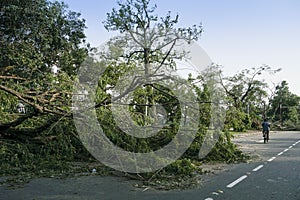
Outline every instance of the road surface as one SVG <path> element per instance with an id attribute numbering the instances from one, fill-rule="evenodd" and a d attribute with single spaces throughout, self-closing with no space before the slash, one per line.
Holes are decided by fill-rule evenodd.
<path id="1" fill-rule="evenodd" d="M 45 199 L 50 200 L 74 200 L 78 199 L 89 200 L 115 200 L 128 199 L 132 200 L 136 199 L 141 200 L 178 200 L 224 200 L 228 199 L 233 200 L 278 200 L 300 200 L 300 132 L 271 132 L 269 144 L 263 144 L 261 133 L 241 136 L 234 141 L 247 151 L 261 155 L 261 159 L 254 162 L 226 166 L 226 170 L 219 173 L 205 177 L 203 182 L 197 188 L 183 191 L 160 191 L 149 189 L 144 191 L 133 186 L 134 182 L 123 178 L 111 177 L 90 176 L 65 179 L 49 179 L 45 178 L 37 179 L 31 181 L 23 187 L 12 191 L 0 185 L 0 200 L 20 200 L 41 200 Z"/>

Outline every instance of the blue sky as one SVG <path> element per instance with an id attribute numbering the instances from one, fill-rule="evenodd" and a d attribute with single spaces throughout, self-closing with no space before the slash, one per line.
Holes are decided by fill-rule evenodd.
<path id="1" fill-rule="evenodd" d="M 300 77 L 298 74 L 300 71 L 300 1 L 296 0 L 183 0 L 179 1 L 169 0 L 152 0 L 158 6 L 157 10 L 158 14 L 162 15 L 166 14 L 170 9 L 174 15 L 178 12 L 181 26 L 186 27 L 195 24 L 202 23 L 204 28 L 204 33 L 198 42 L 214 62 L 223 66 L 224 74 L 231 75 L 245 68 L 257 67 L 266 64 L 275 68 L 279 67 L 283 70 L 274 76 L 266 76 L 268 80 L 276 84 L 283 80 L 287 80 L 291 90 L 295 94 L 300 95 Z M 103 43 L 114 34 L 105 30 L 102 23 L 106 18 L 106 13 L 116 6 L 116 0 L 87 0 L 83 1 L 77 0 L 64 0 L 71 10 L 80 12 L 86 20 L 88 28 L 86 32 L 89 41 L 93 46 L 97 46 Z"/>

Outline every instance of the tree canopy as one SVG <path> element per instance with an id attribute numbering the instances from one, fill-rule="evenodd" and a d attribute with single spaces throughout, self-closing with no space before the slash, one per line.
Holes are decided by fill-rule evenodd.
<path id="1" fill-rule="evenodd" d="M 288 123 L 297 124 L 299 119 L 299 109 L 300 97 L 292 93 L 289 89 L 287 81 L 282 81 L 281 83 L 276 86 L 274 95 L 270 100 L 270 108 L 268 111 L 268 115 L 270 119 L 274 122 L 280 122 L 280 123 L 282 127 L 284 123 Z"/>
<path id="2" fill-rule="evenodd" d="M 50 126 L 51 122 L 57 120 L 59 115 L 67 115 L 71 116 L 70 111 L 71 90 L 73 83 L 73 77 L 76 73 L 80 65 L 87 55 L 87 45 L 85 45 L 85 20 L 80 18 L 80 14 L 69 10 L 67 6 L 63 3 L 58 1 L 52 2 L 45 0 L 31 0 L 27 1 L 23 0 L 6 0 L 0 2 L 0 43 L 1 47 L 0 52 L 0 85 L 1 111 L 0 115 L 5 119 L 0 126 L 0 130 L 6 132 L 10 129 L 13 129 L 25 121 L 40 115 L 52 114 L 49 121 L 44 123 L 38 123 L 37 127 L 33 124 L 32 128 L 38 128 L 35 132 L 39 132 L 43 128 Z M 16 108 L 18 103 L 24 104 L 26 113 L 18 113 Z M 55 73 L 57 69 L 60 73 Z M 27 134 L 29 130 L 26 129 Z"/>
<path id="3" fill-rule="evenodd" d="M 246 158 L 230 140 L 232 136 L 229 130 L 244 131 L 249 128 L 260 128 L 260 121 L 264 117 L 283 123 L 299 124 L 299 97 L 289 91 L 288 84 L 285 80 L 277 86 L 272 97 L 267 91 L 268 84 L 260 78 L 262 74 L 278 72 L 265 65 L 244 70 L 232 76 L 224 77 L 220 68 L 212 65 L 201 73 L 197 72 L 191 74 L 187 80 L 172 74 L 177 68 L 177 61 L 189 58 L 189 52 L 184 48 L 199 39 L 203 31 L 201 23 L 187 27 L 179 27 L 179 15 L 172 16 L 170 11 L 164 17 L 157 14 L 157 6 L 149 0 L 130 0 L 118 1 L 116 7 L 109 12 L 103 24 L 107 31 L 117 31 L 120 35 L 112 38 L 100 48 L 92 48 L 86 43 L 84 31 L 86 26 L 79 13 L 69 10 L 67 5 L 62 2 L 46 0 L 2 0 L 0 6 L 0 168 L 3 173 L 16 168 L 44 172 L 37 166 L 42 163 L 49 167 L 49 163 L 73 161 L 77 158 L 84 160 L 92 157 L 84 148 L 82 143 L 78 138 L 79 132 L 74 125 L 74 115 L 95 111 L 96 121 L 100 123 L 108 139 L 115 145 L 129 152 L 138 153 L 151 153 L 161 149 L 173 141 L 179 131 L 180 135 L 187 136 L 191 142 L 187 151 L 178 160 L 164 168 L 161 172 L 179 172 L 190 176 L 197 168 L 192 162 L 199 164 L 202 159 L 232 162 Z M 206 136 L 213 138 L 219 134 L 217 143 L 205 158 L 199 157 L 199 150 L 203 146 Z M 78 109 L 72 103 L 72 99 L 90 97 L 96 103 L 84 110 Z M 128 130 L 133 127 L 139 133 L 146 133 L 149 127 L 159 130 L 156 134 L 141 134 L 137 136 Z M 221 117 L 226 112 L 225 129 L 212 130 L 214 125 L 223 124 Z M 111 154 L 112 149 L 107 148 L 107 155 L 119 162 L 120 156 Z M 212 97 L 218 92 L 225 101 L 217 102 Z M 220 84 L 222 89 L 211 88 L 209 81 Z M 85 87 L 74 90 L 78 82 L 85 82 Z M 90 131 L 83 136 L 95 138 Z M 175 140 L 174 146 L 180 146 L 180 140 Z M 190 135 L 191 129 L 196 130 L 196 135 Z M 127 109 L 117 109 L 118 105 Z M 135 158 L 127 161 L 134 163 Z M 166 152 L 170 155 L 174 152 Z M 150 174 L 142 174 L 146 177 Z"/>

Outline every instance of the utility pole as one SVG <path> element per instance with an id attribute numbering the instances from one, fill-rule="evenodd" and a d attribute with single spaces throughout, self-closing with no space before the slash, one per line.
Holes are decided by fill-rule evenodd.
<path id="1" fill-rule="evenodd" d="M 266 103 L 267 102 L 263 101 L 263 119 L 267 118 L 266 117 Z"/>
<path id="2" fill-rule="evenodd" d="M 247 107 L 247 114 L 250 115 L 250 102 L 248 102 Z"/>
<path id="3" fill-rule="evenodd" d="M 280 108 L 280 117 L 281 127 L 283 127 L 283 123 L 282 110 L 282 104 L 281 101 L 279 106 Z"/>

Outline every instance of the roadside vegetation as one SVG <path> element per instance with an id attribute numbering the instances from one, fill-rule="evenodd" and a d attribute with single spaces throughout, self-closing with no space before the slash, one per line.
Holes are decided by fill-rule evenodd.
<path id="1" fill-rule="evenodd" d="M 132 70 L 143 73 L 149 80 L 177 67 L 177 60 L 182 60 L 188 57 L 188 52 L 176 53 L 173 48 L 178 41 L 195 42 L 200 39 L 203 31 L 201 24 L 188 27 L 178 27 L 179 16 L 168 13 L 164 16 L 156 16 L 156 6 L 151 0 L 129 0 L 116 4 L 102 25 L 109 31 L 119 32 L 120 36 L 115 37 L 106 43 L 106 48 L 91 47 L 86 41 L 85 30 L 85 20 L 77 13 L 72 11 L 62 2 L 43 0 L 5 0 L 0 2 L 0 125 L 0 176 L 10 177 L 6 182 L 23 183 L 34 177 L 65 177 L 79 175 L 99 174 L 106 175 L 120 173 L 101 164 L 84 147 L 74 126 L 72 108 L 73 87 L 77 80 L 77 74 L 83 62 L 101 71 L 103 65 L 107 67 L 97 83 L 97 91 L 94 99 L 97 117 L 103 126 L 107 137 L 116 145 L 130 152 L 151 152 L 169 143 L 177 133 L 181 119 L 185 116 L 180 110 L 178 101 L 171 90 L 158 84 L 141 84 L 137 79 L 129 80 L 134 87 L 133 99 L 129 105 L 131 116 L 137 125 L 144 126 L 156 120 L 159 114 L 153 105 L 162 104 L 167 114 L 166 121 L 168 125 L 152 138 L 136 138 L 123 132 L 116 123 L 112 114 L 112 105 L 111 90 L 117 88 L 118 80 Z M 190 74 L 188 79 L 184 81 L 193 87 L 193 93 L 197 99 L 198 110 L 194 111 L 198 119 L 197 123 L 198 130 L 195 138 L 187 151 L 177 161 L 158 171 L 151 173 L 131 174 L 121 173 L 131 178 L 142 180 L 145 185 L 158 186 L 162 189 L 183 188 L 198 184 L 196 176 L 203 173 L 201 165 L 206 162 L 234 163 L 247 161 L 248 157 L 231 142 L 233 136 L 232 132 L 241 132 L 251 129 L 260 130 L 262 118 L 268 118 L 272 123 L 272 128 L 292 130 L 299 129 L 299 97 L 289 91 L 288 82 L 284 81 L 272 88 L 261 78 L 263 74 L 271 73 L 275 75 L 281 70 L 265 65 L 242 70 L 232 77 L 223 76 L 221 65 L 212 64 L 207 70 L 213 75 L 222 92 L 224 103 L 222 112 L 226 113 L 224 126 L 218 133 L 218 141 L 210 152 L 203 158 L 198 158 L 199 151 L 210 128 L 212 101 L 207 72 Z M 95 55 L 102 55 L 101 60 L 95 60 Z M 122 90 L 119 96 L 124 96 L 128 91 Z M 96 77 L 86 77 L 92 80 Z M 147 41 L 142 36 L 147 36 Z"/>

